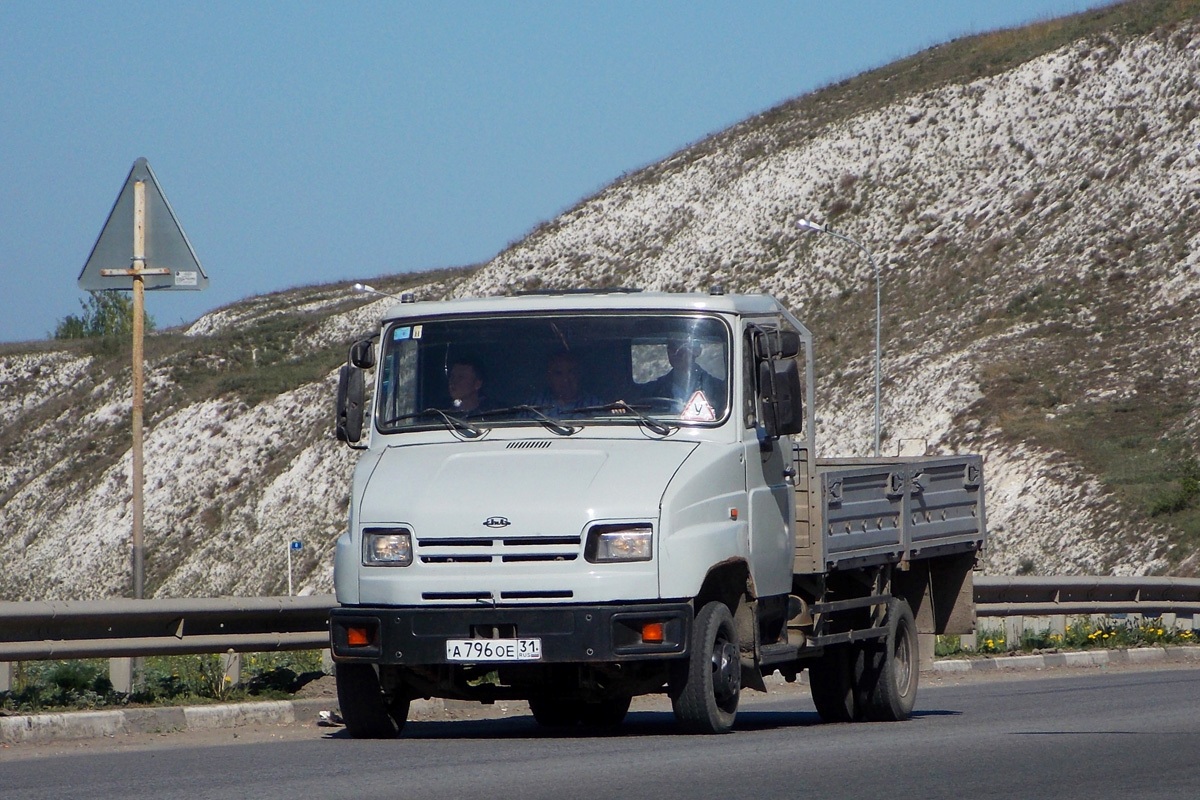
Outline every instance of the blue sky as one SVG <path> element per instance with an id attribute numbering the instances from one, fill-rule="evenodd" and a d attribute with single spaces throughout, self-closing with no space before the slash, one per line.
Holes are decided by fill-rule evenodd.
<path id="1" fill-rule="evenodd" d="M 207 292 L 153 292 L 146 303 L 160 327 L 175 325 L 242 297 L 297 286 L 486 261 L 533 228 L 622 175 L 780 102 L 958 36 L 1044 19 L 1103 5 L 1092 0 L 841 0 L 837 2 L 439 2 L 435 3 L 55 2 L 0 0 L 0 342 L 45 338 L 61 317 L 81 311 L 76 279 L 136 157 L 147 157 L 210 279 Z"/>

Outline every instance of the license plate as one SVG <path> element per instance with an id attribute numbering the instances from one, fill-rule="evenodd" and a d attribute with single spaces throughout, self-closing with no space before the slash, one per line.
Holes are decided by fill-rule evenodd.
<path id="1" fill-rule="evenodd" d="M 541 660 L 541 640 L 537 638 L 512 638 L 510 639 L 452 639 L 446 641 L 446 659 L 451 662 L 500 662 Z"/>

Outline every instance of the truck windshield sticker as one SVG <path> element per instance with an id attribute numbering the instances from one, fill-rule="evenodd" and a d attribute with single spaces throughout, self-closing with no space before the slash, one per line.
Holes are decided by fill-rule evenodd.
<path id="1" fill-rule="evenodd" d="M 422 338 L 423 325 L 414 325 L 412 333 L 412 339 L 418 339 Z"/>
<path id="2" fill-rule="evenodd" d="M 715 409 L 701 390 L 697 390 L 688 399 L 680 415 L 680 419 L 692 421 L 716 421 Z"/>
<path id="3" fill-rule="evenodd" d="M 406 326 L 407 327 L 399 327 L 393 330 L 393 341 L 399 341 L 410 338 L 411 328 Z"/>

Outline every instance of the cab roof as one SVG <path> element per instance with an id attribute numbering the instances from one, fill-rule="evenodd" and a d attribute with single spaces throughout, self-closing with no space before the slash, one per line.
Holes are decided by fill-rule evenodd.
<path id="1" fill-rule="evenodd" d="M 787 311 L 774 297 L 764 294 L 727 294 L 648 292 L 621 290 L 542 292 L 517 295 L 430 301 L 401 302 L 389 308 L 384 320 L 454 315 L 499 314 L 531 312 L 550 313 L 554 312 L 657 311 L 679 312 L 702 311 L 748 315 L 774 314 Z"/>

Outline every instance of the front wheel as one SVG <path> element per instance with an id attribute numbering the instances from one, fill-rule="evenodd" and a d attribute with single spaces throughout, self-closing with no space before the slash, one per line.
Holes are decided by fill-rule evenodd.
<path id="1" fill-rule="evenodd" d="M 677 721 L 687 733 L 727 733 L 733 726 L 740 696 L 741 680 L 740 650 L 732 616 L 728 608 L 722 603 L 713 601 L 702 607 L 694 621 L 693 646 L 685 667 L 681 666 L 672 688 L 673 708 Z"/>
<path id="2" fill-rule="evenodd" d="M 915 704 L 919 673 L 919 639 L 913 615 L 908 602 L 894 597 L 889 603 L 886 621 L 887 634 L 885 639 L 864 649 L 863 675 L 861 680 L 863 716 L 872 721 L 901 721 L 909 719 Z"/>
<path id="3" fill-rule="evenodd" d="M 335 676 L 339 708 L 348 732 L 355 738 L 391 738 L 397 735 L 405 723 L 409 707 L 408 699 L 388 700 L 382 692 L 378 674 L 371 664 L 337 664 Z"/>

